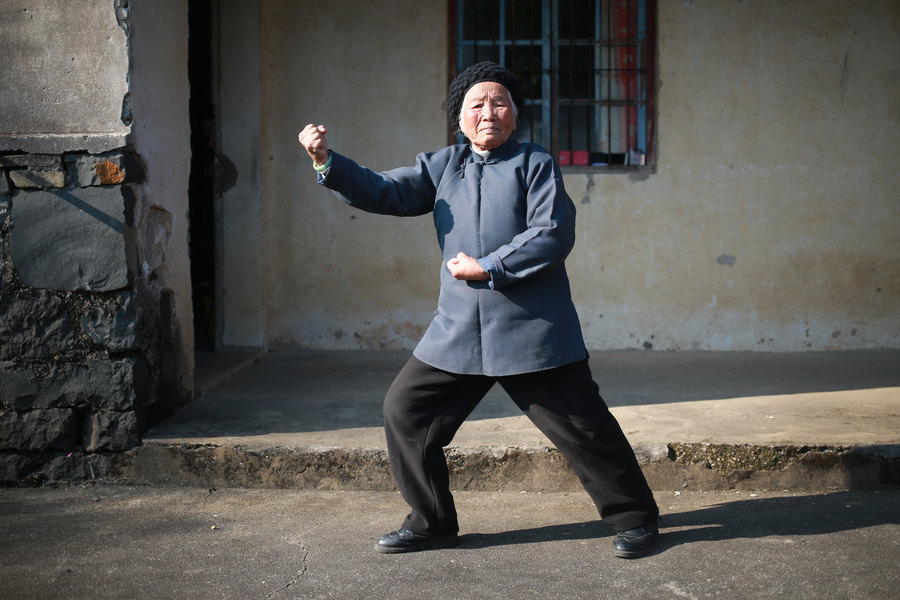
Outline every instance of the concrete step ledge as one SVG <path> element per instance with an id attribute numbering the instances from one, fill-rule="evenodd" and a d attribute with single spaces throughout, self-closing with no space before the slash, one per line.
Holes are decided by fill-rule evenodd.
<path id="1" fill-rule="evenodd" d="M 900 445 L 871 446 L 825 446 L 673 443 L 669 444 L 641 444 L 633 446 L 652 489 L 661 491 L 766 490 L 815 491 L 900 488 Z M 285 488 L 352 491 L 395 491 L 386 450 L 378 449 L 307 447 L 250 448 L 246 447 L 168 443 L 153 441 L 125 453 L 111 456 L 109 477 L 117 482 L 135 485 L 181 485 L 217 488 Z M 469 491 L 540 492 L 578 491 L 583 488 L 558 450 L 543 448 L 450 447 L 446 452 L 450 468 L 452 489 Z"/>

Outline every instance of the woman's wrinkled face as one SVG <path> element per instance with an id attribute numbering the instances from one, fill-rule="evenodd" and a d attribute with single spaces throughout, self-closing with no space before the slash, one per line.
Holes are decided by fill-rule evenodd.
<path id="1" fill-rule="evenodd" d="M 459 122 L 460 129 L 478 150 L 491 150 L 505 143 L 516 129 L 515 106 L 506 87 L 496 82 L 481 82 L 469 89 L 465 96 Z"/>

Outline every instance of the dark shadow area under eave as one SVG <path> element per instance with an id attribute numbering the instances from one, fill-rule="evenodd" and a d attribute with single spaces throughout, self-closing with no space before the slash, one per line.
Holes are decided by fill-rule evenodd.
<path id="1" fill-rule="evenodd" d="M 151 434 L 158 440 L 182 437 L 186 426 L 195 435 L 241 436 L 267 433 L 324 431 L 382 426 L 382 399 L 397 373 L 411 354 L 405 351 L 318 351 L 286 350 L 269 352 L 181 410 Z M 900 387 L 900 349 L 855 351 L 794 353 L 764 353 L 608 351 L 591 353 L 590 366 L 603 398 L 611 408 L 709 400 Z M 521 412 L 497 384 L 468 419 L 475 420 L 519 416 Z"/>

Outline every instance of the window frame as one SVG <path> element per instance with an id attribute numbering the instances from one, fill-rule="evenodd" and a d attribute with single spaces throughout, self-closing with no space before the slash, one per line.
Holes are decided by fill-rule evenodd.
<path id="1" fill-rule="evenodd" d="M 565 165 L 560 167 L 564 173 L 607 173 L 646 174 L 655 173 L 657 168 L 657 59 L 657 0 L 644 0 L 646 4 L 645 24 L 646 28 L 646 60 L 645 71 L 646 115 L 645 161 L 643 165 Z M 549 116 L 549 135 L 550 143 L 547 149 L 558 163 L 559 153 L 559 123 L 560 105 L 558 96 L 560 71 L 557 67 L 559 50 L 564 45 L 559 43 L 558 35 L 553 37 L 549 52 L 549 60 L 553 67 L 543 78 L 550 81 L 544 83 L 543 96 L 549 93 L 550 101 L 544 103 L 544 120 Z M 460 18 L 459 11 L 461 0 L 448 0 L 448 72 L 447 85 L 448 89 L 458 72 L 460 32 Z M 458 143 L 454 124 L 448 114 L 448 140 L 451 145 Z M 546 64 L 548 51 L 544 50 L 544 63 Z M 554 5 L 558 0 L 550 0 Z"/>

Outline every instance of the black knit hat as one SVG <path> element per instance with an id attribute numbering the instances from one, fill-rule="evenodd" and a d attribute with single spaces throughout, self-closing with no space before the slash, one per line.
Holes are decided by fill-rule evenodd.
<path id="1" fill-rule="evenodd" d="M 516 108 L 516 119 L 520 121 L 524 113 L 525 101 L 520 85 L 514 75 L 508 70 L 490 61 L 486 61 L 470 66 L 459 74 L 450 85 L 448 97 L 448 112 L 451 123 L 456 127 L 457 133 L 462 133 L 459 129 L 459 118 L 465 95 L 470 88 L 479 83 L 487 81 L 498 83 L 502 85 L 510 92 L 511 98 Z"/>

